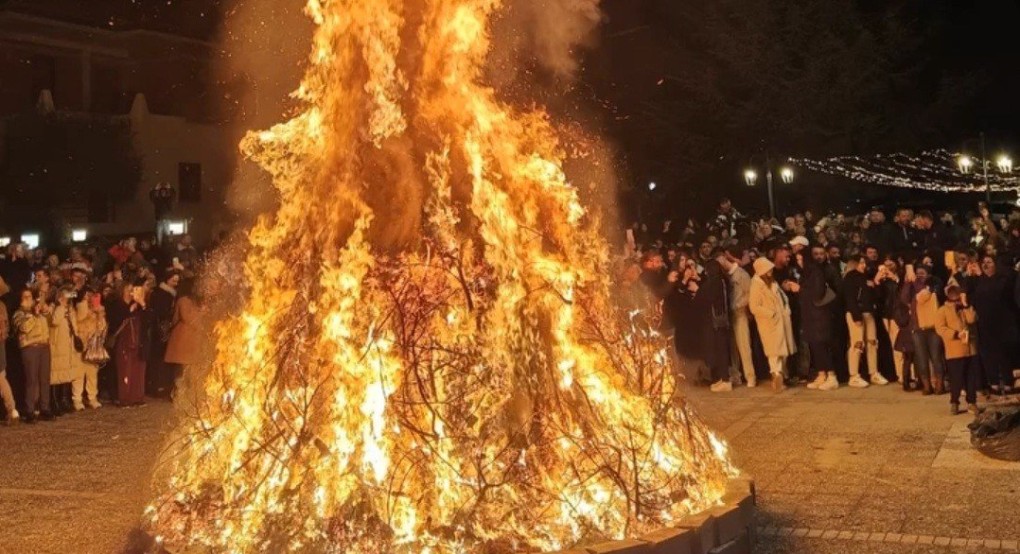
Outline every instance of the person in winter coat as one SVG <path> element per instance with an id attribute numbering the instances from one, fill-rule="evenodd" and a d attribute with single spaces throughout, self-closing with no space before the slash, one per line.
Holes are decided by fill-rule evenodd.
<path id="1" fill-rule="evenodd" d="M 175 377 L 180 378 L 186 368 L 208 362 L 210 358 L 210 345 L 204 306 L 201 299 L 194 290 L 194 280 L 188 279 L 181 282 L 172 326 L 164 360 L 173 368 Z"/>
<path id="2" fill-rule="evenodd" d="M 115 360 L 117 375 L 117 403 L 121 406 L 132 406 L 144 404 L 146 362 L 148 355 L 149 329 L 149 314 L 146 304 L 144 284 L 127 284 L 122 287 L 119 298 L 114 302 L 111 318 L 111 327 L 115 335 L 112 356 Z"/>
<path id="3" fill-rule="evenodd" d="M 985 256 L 980 263 L 980 268 L 976 262 L 969 262 L 965 287 L 968 299 L 976 311 L 979 355 L 985 378 L 993 393 L 1007 394 L 1011 389 L 1010 359 L 1018 338 L 1016 316 L 1018 292 L 1015 275 L 1009 269 L 999 267 L 993 257 Z"/>
<path id="4" fill-rule="evenodd" d="M 932 275 L 930 266 L 921 265 L 914 269 L 908 265 L 904 286 L 901 291 L 901 301 L 910 306 L 912 334 L 914 342 L 915 370 L 922 383 L 924 395 L 945 393 L 944 378 L 944 368 L 941 341 L 935 329 L 936 317 L 939 306 L 939 296 L 942 290 L 942 283 Z"/>
<path id="5" fill-rule="evenodd" d="M 904 376 L 904 356 L 903 352 L 895 348 L 901 329 L 895 317 L 896 312 L 900 307 L 900 291 L 902 279 L 900 272 L 899 264 L 895 259 L 889 258 L 879 267 L 875 277 L 875 282 L 877 286 L 877 297 L 882 322 L 893 348 L 893 361 L 897 379 L 902 385 L 906 382 Z M 906 381 L 910 380 L 908 375 Z"/>
<path id="6" fill-rule="evenodd" d="M 50 323 L 49 336 L 51 363 L 50 381 L 53 394 L 52 404 L 55 412 L 67 413 L 84 409 L 81 399 L 81 393 L 83 386 L 84 372 L 80 362 L 81 353 L 76 348 L 74 339 L 76 335 L 72 302 L 73 287 L 65 286 L 56 291 L 52 311 L 49 317 Z"/>
<path id="7" fill-rule="evenodd" d="M 76 329 L 85 347 L 85 353 L 105 349 L 105 341 L 107 334 L 107 325 L 105 311 L 98 293 L 88 289 L 83 289 L 76 301 L 75 310 Z M 103 407 L 98 398 L 98 376 L 101 362 L 87 359 L 81 354 L 78 358 L 84 379 L 84 390 L 79 389 L 75 391 L 75 404 L 82 403 L 93 409 L 97 409 Z"/>
<path id="8" fill-rule="evenodd" d="M 19 306 L 13 317 L 13 325 L 17 333 L 24 369 L 26 411 L 21 418 L 27 423 L 34 423 L 37 418 L 48 422 L 54 418 L 50 410 L 50 384 L 49 307 L 45 302 L 38 300 L 30 289 L 24 289 L 21 294 Z"/>
<path id="9" fill-rule="evenodd" d="M 910 304 L 903 301 L 898 290 L 895 303 L 892 307 L 892 317 L 898 328 L 898 334 L 892 344 L 894 352 L 902 355 L 903 365 L 903 373 L 901 385 L 904 392 L 911 392 L 923 389 L 922 381 L 915 362 L 915 349 L 913 335 L 914 327 Z M 903 283 L 899 289 L 906 287 L 908 283 Z"/>
<path id="10" fill-rule="evenodd" d="M 768 360 L 774 390 L 779 391 L 784 389 L 784 368 L 787 358 L 796 353 L 797 348 L 793 333 L 789 301 L 773 277 L 774 264 L 766 258 L 757 258 L 753 264 L 755 275 L 752 279 L 749 303 L 750 309 L 755 319 L 765 354 Z"/>
<path id="11" fill-rule="evenodd" d="M 839 385 L 835 370 L 833 335 L 834 331 L 832 308 L 836 299 L 835 291 L 826 282 L 825 268 L 827 257 L 825 249 L 819 245 L 814 245 L 810 252 L 810 258 L 805 260 L 800 293 L 801 308 L 800 312 L 803 337 L 808 346 L 812 364 L 817 372 L 817 378 L 806 386 L 813 390 L 835 390 Z"/>
<path id="12" fill-rule="evenodd" d="M 850 376 L 849 387 L 865 388 L 870 384 L 860 376 L 860 360 L 862 353 L 866 353 L 871 384 L 884 385 L 889 383 L 878 371 L 878 353 L 876 311 L 877 313 L 875 283 L 867 278 L 867 259 L 860 255 L 850 259 L 843 283 L 843 298 L 847 310 L 846 317 L 849 333 L 848 364 Z"/>
<path id="13" fill-rule="evenodd" d="M 731 356 L 731 380 L 738 381 L 742 373 L 748 387 L 756 387 L 757 381 L 752 355 L 752 348 L 750 324 L 749 300 L 751 277 L 746 270 L 741 267 L 740 263 L 744 257 L 744 252 L 736 247 L 730 247 L 727 252 L 728 272 L 728 278 L 730 286 L 730 319 L 733 336 Z"/>
<path id="14" fill-rule="evenodd" d="M 730 377 L 730 355 L 731 351 L 730 334 L 730 292 L 727 278 L 729 262 L 723 249 L 715 248 L 706 264 L 704 276 L 694 294 L 694 301 L 699 310 L 708 315 L 708 325 L 703 326 L 702 343 L 703 358 L 710 369 L 713 381 L 711 388 L 713 392 L 731 391 L 733 384 Z"/>
<path id="15" fill-rule="evenodd" d="M 174 272 L 169 272 L 164 278 L 157 288 L 150 294 L 149 303 L 153 325 L 153 333 L 150 357 L 146 369 L 147 380 L 146 389 L 148 395 L 154 397 L 169 398 L 174 383 L 175 377 L 173 369 L 165 365 L 164 358 L 173 322 L 178 287 L 181 279 L 180 275 Z"/>
<path id="16" fill-rule="evenodd" d="M 951 410 L 951 416 L 960 413 L 959 398 L 961 390 L 965 390 L 968 408 L 974 415 L 978 414 L 976 391 L 980 377 L 980 369 L 978 357 L 977 338 L 974 327 L 976 316 L 975 310 L 967 304 L 966 294 L 962 294 L 958 286 L 950 286 L 946 292 L 947 301 L 938 311 L 936 319 L 936 329 L 944 344 L 949 381 Z"/>
<path id="17" fill-rule="evenodd" d="M 0 277 L 0 396 L 5 412 L 4 424 L 16 423 L 19 419 L 19 414 L 16 408 L 14 396 L 6 375 L 7 365 L 6 344 L 10 334 L 10 321 L 4 297 L 11 291 L 4 280 Z"/>

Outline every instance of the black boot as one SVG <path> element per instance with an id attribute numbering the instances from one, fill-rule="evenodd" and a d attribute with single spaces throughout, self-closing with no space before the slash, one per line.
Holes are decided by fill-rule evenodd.
<path id="1" fill-rule="evenodd" d="M 67 383 L 63 385 L 63 392 L 62 397 L 64 405 L 65 411 L 68 413 L 75 413 L 76 411 L 74 404 L 72 384 L 71 383 Z"/>
<path id="2" fill-rule="evenodd" d="M 62 406 L 61 406 L 59 390 L 60 385 L 50 385 L 50 392 L 49 413 L 53 416 L 58 417 L 63 415 Z"/>

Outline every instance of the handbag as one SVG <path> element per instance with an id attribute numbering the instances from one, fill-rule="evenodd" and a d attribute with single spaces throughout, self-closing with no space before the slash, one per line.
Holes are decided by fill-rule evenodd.
<path id="1" fill-rule="evenodd" d="M 833 302 L 837 298 L 835 293 L 830 286 L 826 283 L 824 292 L 822 298 L 814 302 L 816 307 L 823 307 Z"/>
<path id="2" fill-rule="evenodd" d="M 74 325 L 71 319 L 70 311 L 66 311 L 65 314 L 67 321 L 69 330 L 71 337 L 73 347 L 75 351 L 79 353 L 83 353 L 85 348 L 83 340 L 79 337 L 75 331 Z"/>
<path id="3" fill-rule="evenodd" d="M 119 335 L 127 325 L 129 320 L 125 319 L 121 324 L 115 333 L 108 335 L 105 339 L 103 343 L 106 349 L 110 351 L 114 350 L 116 346 L 116 342 Z"/>
<path id="4" fill-rule="evenodd" d="M 110 355 L 104 344 L 106 338 L 105 331 L 94 333 L 90 338 L 83 354 L 83 358 L 86 362 L 102 366 L 110 360 Z"/>

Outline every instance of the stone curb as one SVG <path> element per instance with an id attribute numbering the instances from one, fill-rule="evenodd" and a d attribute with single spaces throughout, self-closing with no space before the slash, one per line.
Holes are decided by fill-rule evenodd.
<path id="1" fill-rule="evenodd" d="M 753 511 L 756 503 L 754 481 L 743 476 L 729 480 L 726 492 L 722 499 L 722 504 L 684 519 L 669 527 L 656 530 L 636 538 L 605 542 L 561 551 L 554 554 L 751 554 L 755 538 L 752 523 Z"/>

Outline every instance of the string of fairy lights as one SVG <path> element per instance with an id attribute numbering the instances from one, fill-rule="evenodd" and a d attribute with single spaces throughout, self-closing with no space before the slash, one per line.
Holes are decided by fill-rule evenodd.
<path id="1" fill-rule="evenodd" d="M 965 154 L 951 152 L 945 149 L 935 149 L 915 155 L 903 153 L 881 154 L 869 157 L 855 156 L 841 156 L 818 160 L 802 158 L 789 158 L 789 163 L 800 168 L 843 177 L 861 182 L 881 185 L 940 192 L 974 192 L 985 191 L 985 178 L 992 192 L 1011 191 L 1020 191 L 1020 177 L 1013 176 L 1013 161 L 1007 154 L 985 160 Z"/>

